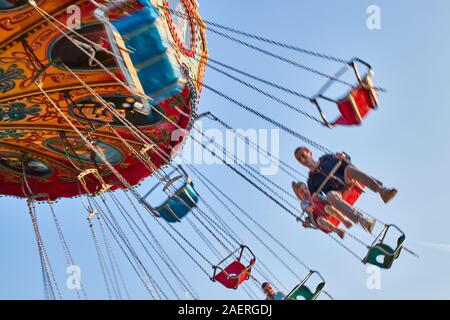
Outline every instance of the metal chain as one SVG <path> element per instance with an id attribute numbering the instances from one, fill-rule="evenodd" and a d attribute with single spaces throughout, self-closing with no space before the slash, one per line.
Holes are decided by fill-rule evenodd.
<path id="1" fill-rule="evenodd" d="M 123 217 L 129 227 L 132 231 L 135 237 L 136 237 L 146 253 L 152 262 L 155 266 L 165 282 L 166 282 L 169 288 L 178 300 L 180 298 L 170 282 L 156 261 L 150 253 L 140 237 L 139 236 L 136 231 L 131 224 L 132 223 L 128 220 L 124 211 L 124 208 L 120 206 L 117 198 L 111 193 L 110 195 L 113 202 Z"/>
<path id="2" fill-rule="evenodd" d="M 190 168 L 194 174 L 205 186 L 209 191 L 208 185 L 215 189 L 220 195 L 231 203 L 235 207 L 261 230 L 274 241 L 284 250 L 307 270 L 309 271 L 312 269 L 302 261 L 291 251 L 283 244 L 277 239 L 266 229 L 260 224 L 250 215 L 232 199 L 227 195 L 219 188 L 209 179 L 195 168 L 191 165 Z M 246 224 L 241 220 L 237 214 L 233 214 L 233 216 L 244 225 Z M 219 202 L 224 202 L 218 197 Z M 230 213 L 234 213 L 231 209 Z"/>
<path id="3" fill-rule="evenodd" d="M 308 55 L 343 64 L 347 64 L 347 60 L 337 57 L 326 54 L 321 53 L 289 44 L 285 43 L 272 39 L 254 34 L 221 24 L 208 20 L 194 17 L 193 18 L 201 27 L 205 22 L 207 26 L 208 25 L 221 29 L 253 39 L 271 44 L 272 45 L 299 52 Z M 162 9 L 169 11 L 174 14 L 182 18 L 187 19 L 191 19 L 192 17 L 188 16 L 184 13 L 173 9 L 162 6 L 157 6 Z"/>
<path id="4" fill-rule="evenodd" d="M 75 263 L 71 252 L 68 246 L 61 227 L 60 223 L 53 206 L 52 201 L 51 202 L 49 198 L 48 202 L 50 209 L 52 217 L 56 227 L 59 240 L 64 253 L 65 258 L 68 265 L 75 265 Z M 79 279 L 80 288 L 76 287 L 75 290 L 76 294 L 79 299 L 87 299 L 87 296 L 83 285 L 81 281 L 81 279 Z"/>
<path id="5" fill-rule="evenodd" d="M 262 83 L 290 94 L 303 99 L 307 100 L 311 100 L 313 98 L 310 96 L 308 96 L 299 92 L 295 90 L 290 89 L 284 86 L 278 84 L 274 82 L 261 78 L 242 70 L 214 59 L 210 58 L 208 58 L 209 65 L 211 68 L 210 63 L 212 63 L 218 65 L 224 68 L 245 76 Z M 314 120 L 316 119 L 315 117 Z"/>
<path id="6" fill-rule="evenodd" d="M 99 223 L 101 233 L 105 247 L 106 254 L 109 261 L 109 263 L 112 273 L 112 286 L 117 298 L 122 301 L 122 294 L 121 292 L 117 274 L 116 273 L 116 265 L 117 267 L 117 271 L 119 271 L 118 265 L 116 263 L 115 265 L 115 260 L 113 257 L 113 251 L 105 229 L 100 220 Z"/>
<path id="7" fill-rule="evenodd" d="M 257 189 L 274 202 L 288 213 L 293 216 L 293 217 L 298 218 L 296 214 L 289 209 L 265 190 L 255 183 L 241 172 L 228 163 L 223 159 L 219 157 L 217 157 L 220 161 L 226 165 L 226 166 L 244 179 Z M 204 149 L 209 151 L 210 152 L 214 155 L 214 151 L 213 153 L 204 143 L 200 142 L 193 137 L 192 138 L 193 140 L 201 145 Z"/>
<path id="8" fill-rule="evenodd" d="M 130 224 L 133 223 L 134 227 L 143 235 L 144 239 L 148 242 L 151 247 L 160 257 L 162 261 L 166 264 L 168 268 L 174 275 L 177 280 L 182 284 L 178 276 L 164 258 L 158 251 L 152 242 L 148 239 L 143 231 L 136 222 L 132 219 L 130 215 L 117 198 L 116 198 L 112 192 L 110 195 L 113 200 L 118 207 L 127 223 L 133 231 L 133 229 Z M 148 251 L 146 247 L 142 242 L 142 240 L 139 240 L 152 261 L 155 264 L 162 276 L 168 284 L 171 289 L 179 300 L 180 298 L 168 280 L 163 272 L 155 261 L 154 259 Z M 135 232 L 135 236 L 138 237 L 138 236 Z M 183 284 L 182 287 L 184 289 Z"/>
<path id="9" fill-rule="evenodd" d="M 215 256 L 218 260 L 221 260 L 222 255 L 220 253 L 212 244 L 202 232 L 194 223 L 189 217 L 185 219 L 187 220 L 187 221 L 193 229 L 198 235 L 201 239 Z"/>
<path id="10" fill-rule="evenodd" d="M 147 281 L 150 292 L 154 298 L 159 300 L 160 298 L 158 293 L 154 288 L 159 286 L 154 280 L 137 254 L 131 243 L 126 236 L 112 212 L 103 195 L 99 195 L 110 217 L 104 214 L 101 216 L 111 223 L 112 220 L 112 225 L 120 238 L 121 238 L 127 248 L 130 252 L 145 276 Z M 167 297 L 165 293 L 159 288 L 161 293 L 166 297 Z"/>
<path id="11" fill-rule="evenodd" d="M 105 285 L 109 299 L 110 300 L 112 300 L 112 296 L 108 277 L 106 269 L 106 265 L 102 251 L 101 247 L 92 222 L 90 220 L 89 222 L 89 226 L 91 233 L 95 246 L 101 269 L 102 274 L 104 279 Z"/>
<path id="12" fill-rule="evenodd" d="M 43 271 L 44 269 L 45 277 L 47 280 L 47 284 L 44 280 L 44 286 L 51 295 L 53 299 L 59 298 L 60 299 L 62 298 L 48 257 L 41 234 L 40 233 L 35 209 L 34 202 L 30 197 L 27 202 L 28 204 L 29 212 L 32 222 L 36 240 L 40 256 L 41 264 Z"/>
<path id="13" fill-rule="evenodd" d="M 354 88 L 353 84 L 347 81 L 342 80 L 337 78 L 333 75 L 325 73 L 313 68 L 295 61 L 272 52 L 254 45 L 248 43 L 237 38 L 231 36 L 219 31 L 212 28 L 209 28 L 208 30 L 222 37 L 232 41 L 246 47 L 264 54 L 271 57 L 289 64 L 293 66 L 311 73 L 324 78 L 340 83 L 349 87 Z"/>
<path id="14" fill-rule="evenodd" d="M 286 168 L 304 178 L 307 178 L 307 176 L 288 164 L 284 161 L 274 156 L 269 152 L 235 130 L 229 125 L 222 120 L 215 116 L 216 115 L 211 114 L 210 120 L 216 121 L 220 124 L 225 128 L 229 130 L 233 130 L 235 135 L 237 136 L 253 149 L 259 151 L 263 151 L 259 154 L 263 154 L 267 159 L 272 160 L 272 163 L 280 163 L 284 168 L 281 169 L 293 179 L 298 179 L 298 177 L 294 176 L 292 173 L 285 169 Z"/>
<path id="15" fill-rule="evenodd" d="M 362 261 L 361 257 L 345 245 L 340 241 L 338 240 L 330 234 L 325 234 L 328 236 L 332 239 L 339 245 L 347 251 L 359 261 L 361 262 Z"/>
<path id="16" fill-rule="evenodd" d="M 310 145 L 320 151 L 326 153 L 333 153 L 329 149 L 310 139 L 302 135 L 280 123 L 248 106 L 223 93 L 220 91 L 215 89 L 210 86 L 203 83 L 204 88 L 218 95 L 232 103 L 249 112 L 268 122 L 272 124 L 295 137 Z"/>
<path id="17" fill-rule="evenodd" d="M 115 219 L 107 216 L 103 211 L 95 200 L 94 198 L 93 200 L 96 206 L 99 211 L 98 217 L 102 219 L 98 221 L 104 221 L 110 232 L 113 236 L 116 242 L 119 246 L 136 272 L 138 276 L 154 300 L 155 299 L 160 299 L 160 295 L 156 290 L 156 288 L 160 289 L 157 283 L 153 279 L 148 272 L 141 260 L 137 255 L 135 251 L 131 246 L 130 242 L 126 237 L 123 232 L 114 220 Z M 136 267 L 132 262 L 130 258 L 114 233 L 114 231 L 122 241 L 125 246 L 137 264 L 139 271 Z"/>
<path id="18" fill-rule="evenodd" d="M 170 257 L 165 251 L 157 238 L 151 230 L 140 212 L 137 207 L 128 194 L 127 190 L 123 190 L 123 192 L 141 221 L 147 231 L 151 237 L 154 244 L 156 244 L 160 251 L 161 252 L 157 251 L 163 261 L 167 260 L 166 264 L 171 271 L 171 264 L 173 267 L 184 281 L 182 286 L 194 297 L 198 297 L 198 295 L 195 291 L 192 286 Z M 148 240 L 147 241 L 152 245 L 152 241 Z M 134 222 L 133 218 L 130 220 Z M 173 271 L 174 275 L 177 273 Z M 145 236 L 143 232 L 141 233 Z M 192 260 L 196 261 L 195 259 Z"/>
<path id="19" fill-rule="evenodd" d="M 255 91 L 276 102 L 292 110 L 321 125 L 323 125 L 323 121 L 320 119 L 308 113 L 286 101 L 280 98 L 279 98 L 272 94 L 265 91 L 260 88 L 253 85 L 239 78 L 234 76 L 227 72 L 213 66 L 209 65 L 210 68 L 243 85 Z M 304 96 L 305 99 L 311 98 Z"/>
<path id="20" fill-rule="evenodd" d="M 222 150 L 222 152 L 232 160 L 243 170 L 254 179 L 256 180 L 270 191 L 279 197 L 282 201 L 293 209 L 297 211 L 297 207 L 285 199 L 279 194 L 270 187 L 264 182 L 260 180 L 257 176 L 261 177 L 263 179 L 267 182 L 271 184 L 276 188 L 294 200 L 298 200 L 293 195 L 289 193 L 283 188 L 276 183 L 269 179 L 258 171 L 249 165 L 245 163 L 243 165 L 239 163 L 239 160 L 236 155 L 234 155 L 228 151 L 225 147 L 212 140 L 211 143 L 218 148 Z M 193 128 L 198 132 L 205 138 L 209 138 L 205 134 L 194 125 Z M 214 152 L 213 154 L 216 158 L 218 157 Z"/>
<path id="21" fill-rule="evenodd" d="M 188 251 L 181 244 L 166 227 L 154 214 L 154 213 L 150 211 L 150 209 L 145 206 L 144 207 L 150 214 L 155 220 L 163 229 L 177 244 L 191 259 L 209 278 L 209 274 Z M 210 265 L 212 266 L 213 264 L 210 260 L 205 257 L 192 243 L 188 240 L 177 230 L 169 223 L 165 224 L 168 225 L 172 231 L 173 231 L 182 239 L 205 261 Z M 130 202 L 132 201 L 129 198 Z"/>
<path id="22" fill-rule="evenodd" d="M 228 205 L 223 202 L 220 198 L 202 178 L 194 172 L 193 172 L 197 177 L 199 180 L 216 199 L 216 200 L 220 202 L 231 215 L 240 222 L 242 226 L 258 240 L 276 259 L 289 271 L 296 277 L 298 277 L 298 275 L 288 264 L 284 262 L 281 258 L 270 246 L 266 244 L 264 240 L 261 238 L 250 228 L 240 219 L 236 213 L 231 210 Z M 278 282 L 280 282 L 279 279 Z"/>

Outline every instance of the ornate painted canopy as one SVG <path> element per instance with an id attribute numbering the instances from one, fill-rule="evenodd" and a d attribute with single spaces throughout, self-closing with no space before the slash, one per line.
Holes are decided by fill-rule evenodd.
<path id="1" fill-rule="evenodd" d="M 24 0 L 0 0 L 0 194 L 22 197 L 32 194 L 48 194 L 50 198 L 71 197 L 97 190 L 101 187 L 99 181 L 92 176 L 86 178 L 87 189 L 80 188 L 79 173 L 89 169 L 97 169 L 106 184 L 112 185 L 112 189 L 124 187 L 97 155 L 93 153 L 34 82 L 40 81 L 44 90 L 70 120 L 104 155 L 108 161 L 133 186 L 169 161 L 161 152 L 172 157 L 182 143 L 185 135 L 172 135 L 176 129 L 189 129 L 205 71 L 205 60 L 207 53 L 204 25 L 199 15 L 196 0 L 141 0 L 125 1 L 124 5 L 108 10 L 109 18 L 113 23 L 138 13 L 147 5 L 156 15 L 156 20 L 140 25 L 141 31 L 134 31 L 133 36 L 143 31 L 153 47 L 130 48 L 132 61 L 137 53 L 145 59 L 145 65 L 134 66 L 149 98 L 145 101 L 116 80 L 129 84 L 128 78 L 116 55 L 110 54 L 117 45 L 108 33 L 106 25 L 97 18 L 96 10 L 100 10 L 93 2 L 86 0 L 36 0 L 37 9 Z M 118 116 L 104 106 L 97 94 L 142 132 L 158 147 L 147 145 L 136 137 Z M 143 151 L 147 153 L 154 167 L 145 166 L 135 153 Z M 133 105 L 140 106 L 147 101 L 153 108 L 150 114 L 137 112 Z M 125 44 L 134 38 L 122 34 Z M 109 1 L 96 1 L 100 5 L 110 5 Z"/>

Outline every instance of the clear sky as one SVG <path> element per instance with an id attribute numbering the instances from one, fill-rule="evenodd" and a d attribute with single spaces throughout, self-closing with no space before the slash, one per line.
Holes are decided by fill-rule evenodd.
<path id="1" fill-rule="evenodd" d="M 327 290 L 337 299 L 450 299 L 450 240 L 448 234 L 449 217 L 446 205 L 449 195 L 447 165 L 450 161 L 448 125 L 450 93 L 448 80 L 450 48 L 448 43 L 450 3 L 445 0 L 422 1 L 350 0 L 336 2 L 322 0 L 310 1 L 228 0 L 224 1 L 200 1 L 202 15 L 207 19 L 282 41 L 344 58 L 360 57 L 374 65 L 376 84 L 388 89 L 388 93 L 381 94 L 379 110 L 371 114 L 362 127 L 326 129 L 231 81 L 211 70 L 207 71 L 206 83 L 240 100 L 335 151 L 345 150 L 357 165 L 386 183 L 399 188 L 399 194 L 390 204 L 384 205 L 377 196 L 368 191 L 357 205 L 383 220 L 397 224 L 407 233 L 407 246 L 421 255 L 419 260 L 404 252 L 391 269 L 381 272 L 381 290 L 368 290 L 366 283 L 368 277 L 367 268 L 328 238 L 316 232 L 300 228 L 291 217 L 223 166 L 198 165 L 197 169 L 204 173 L 312 268 L 319 270 L 327 280 Z M 0 247 L 0 298 L 39 299 L 43 297 L 39 258 L 25 201 L 2 198 L 1 202 Z M 323 83 L 323 79 L 239 46 L 208 32 L 208 42 L 211 57 L 308 94 L 314 93 Z M 60 201 L 56 209 L 76 262 L 81 268 L 83 281 L 89 298 L 107 298 L 96 256 L 85 218 L 86 214 L 77 199 Z M 170 254 L 193 284 L 201 298 L 222 299 L 248 298 L 243 290 L 228 290 L 212 282 L 149 220 Z M 204 89 L 199 107 L 200 111 L 210 111 L 236 128 L 273 128 Z M 255 252 L 260 260 L 289 288 L 298 282 L 250 235 L 197 183 L 198 189 Z M 55 273 L 65 298 L 75 298 L 64 286 L 67 277 L 63 255 L 47 207 L 43 205 L 38 207 L 40 223 Z M 133 272 L 116 249 L 131 296 L 144 299 L 148 297 Z M 272 49 L 296 61 L 312 65 L 326 72 L 333 73 L 340 66 L 287 51 Z M 280 157 L 291 165 L 297 166 L 292 151 L 302 143 L 281 131 Z M 381 30 L 369 30 L 366 26 L 368 5 L 378 5 L 381 10 Z M 271 241 L 264 238 L 302 277 L 307 271 L 293 261 Z M 291 178 L 280 173 L 270 178 L 290 191 Z M 307 102 L 275 92 L 292 103 L 314 111 Z M 212 261 L 216 260 L 203 243 L 192 240 Z M 361 254 L 362 248 L 348 238 L 346 244 Z M 144 193 L 154 182 L 150 180 L 143 183 L 140 190 Z M 179 229 L 190 238 L 192 233 L 186 224 Z M 205 120 L 202 127 L 207 128 L 216 125 Z M 154 274 L 154 267 L 149 264 L 149 270 Z M 362 236 L 355 226 L 353 231 Z M 155 275 L 159 284 L 163 282 Z"/>

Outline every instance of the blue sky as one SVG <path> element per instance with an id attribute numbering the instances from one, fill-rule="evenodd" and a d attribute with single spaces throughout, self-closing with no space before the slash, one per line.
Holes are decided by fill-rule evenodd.
<path id="1" fill-rule="evenodd" d="M 326 129 L 221 76 L 211 69 L 207 71 L 206 83 L 240 100 L 335 151 L 346 150 L 358 166 L 386 183 L 399 188 L 399 194 L 390 204 L 384 205 L 377 196 L 368 192 L 357 205 L 382 220 L 398 224 L 407 233 L 407 246 L 419 253 L 419 260 L 404 252 L 391 270 L 381 271 L 381 290 L 367 290 L 367 268 L 328 238 L 316 232 L 300 228 L 291 217 L 223 166 L 196 166 L 204 173 L 312 268 L 319 270 L 327 280 L 327 290 L 337 299 L 450 299 L 450 240 L 448 234 L 449 219 L 446 204 L 449 195 L 446 165 L 450 160 L 448 126 L 450 93 L 448 81 L 450 46 L 446 40 L 450 30 L 448 19 L 450 3 L 444 0 L 427 2 L 346 0 L 338 3 L 330 1 L 284 1 L 254 0 L 248 1 L 228 0 L 224 1 L 200 1 L 202 15 L 207 19 L 303 47 L 345 58 L 360 57 L 374 65 L 376 83 L 388 89 L 388 94 L 381 94 L 379 110 L 371 114 L 362 127 Z M 39 299 L 43 297 L 39 260 L 25 201 L 3 198 L 1 207 L 0 242 L 0 298 Z M 211 57 L 308 94 L 314 93 L 324 80 L 208 33 L 208 41 Z M 82 269 L 82 280 L 90 298 L 107 298 L 92 241 L 86 223 L 86 214 L 77 199 L 59 201 L 56 209 L 76 262 Z M 201 298 L 224 299 L 248 298 L 242 290 L 229 290 L 211 282 L 167 237 L 153 222 L 149 221 L 169 253 L 193 284 Z M 255 118 L 204 89 L 198 110 L 209 110 L 236 128 L 272 128 L 265 122 Z M 206 199 L 256 252 L 259 260 L 269 267 L 287 287 L 293 287 L 297 281 L 250 235 L 208 195 Z M 43 205 L 38 207 L 38 216 L 54 269 L 65 298 L 75 298 L 65 287 L 65 263 L 47 207 Z M 132 271 L 117 251 L 132 298 L 148 298 Z M 284 133 L 280 133 L 280 156 L 291 165 L 298 166 L 291 154 L 301 142 Z M 330 73 L 338 69 L 338 65 L 273 48 L 277 52 Z M 381 8 L 382 30 L 368 30 L 366 26 L 366 8 L 373 3 Z M 281 173 L 271 178 L 290 191 L 291 179 Z M 280 251 L 280 256 L 302 275 L 307 274 L 305 270 Z M 306 101 L 280 95 L 292 103 L 314 111 Z M 212 259 L 216 260 L 203 243 L 192 241 Z M 142 194 L 154 183 L 151 179 L 141 186 Z M 191 229 L 185 225 L 178 227 L 191 238 Z M 214 127 L 214 123 L 204 120 L 203 128 Z M 348 245 L 362 252 L 356 243 L 348 241 Z M 199 193 L 208 193 L 197 182 Z M 279 250 L 268 238 L 268 244 Z"/>

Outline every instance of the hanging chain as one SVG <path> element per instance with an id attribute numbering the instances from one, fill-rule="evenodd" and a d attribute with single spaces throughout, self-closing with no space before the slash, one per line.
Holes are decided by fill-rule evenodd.
<path id="1" fill-rule="evenodd" d="M 125 213 L 123 208 L 119 205 L 119 200 L 112 195 L 114 194 L 110 194 L 111 198 L 113 202 L 116 206 L 120 213 L 121 213 L 127 224 L 132 231 L 135 236 L 152 262 L 155 266 L 165 282 L 166 282 L 173 294 L 179 299 L 181 299 L 180 298 L 176 292 L 172 285 L 156 261 L 150 253 L 140 237 L 139 236 L 136 231 L 131 224 Z"/>
<path id="2" fill-rule="evenodd" d="M 53 220 L 56 227 L 59 240 L 65 256 L 66 262 L 69 266 L 74 266 L 75 264 L 74 260 L 65 238 L 58 218 L 54 209 L 53 202 L 49 199 L 48 198 L 48 202 Z M 85 290 L 81 281 L 81 279 L 78 279 L 80 287 L 75 287 L 75 291 L 79 299 L 87 299 L 87 296 Z"/>
<path id="3" fill-rule="evenodd" d="M 42 237 L 40 233 L 37 218 L 34 202 L 34 200 L 30 197 L 27 202 L 28 204 L 29 212 L 32 222 L 36 240 L 38 246 L 41 262 L 42 267 L 44 271 L 47 281 L 47 285 L 44 280 L 44 286 L 48 288 L 50 292 L 53 299 L 62 299 L 50 262 L 48 257 Z"/>
<path id="4" fill-rule="evenodd" d="M 184 13 L 164 6 L 157 6 L 160 8 L 171 12 L 179 17 L 186 19 L 194 19 L 201 27 L 205 24 L 243 36 L 260 41 L 268 43 L 272 45 L 277 46 L 299 52 L 308 55 L 343 64 L 347 64 L 347 60 L 337 57 L 321 53 L 282 42 L 264 37 L 244 31 L 228 26 L 211 21 L 212 20 L 200 19 L 195 17 L 191 17 Z"/>

